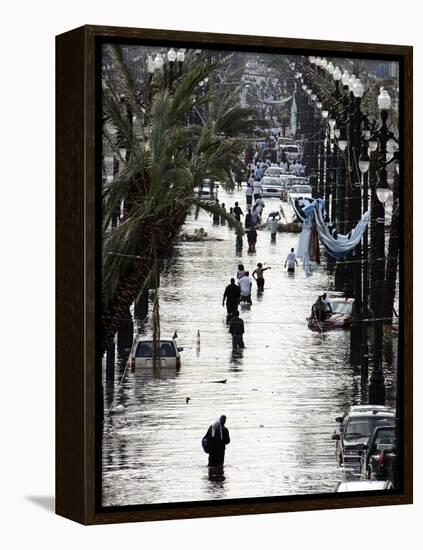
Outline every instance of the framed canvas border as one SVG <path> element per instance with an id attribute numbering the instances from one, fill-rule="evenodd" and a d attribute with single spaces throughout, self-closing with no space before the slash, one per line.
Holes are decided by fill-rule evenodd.
<path id="1" fill-rule="evenodd" d="M 94 524 L 299 511 L 402 504 L 412 503 L 412 429 L 412 205 L 412 189 L 413 47 L 405 46 L 204 33 L 87 25 L 60 35 L 56 37 L 56 513 L 83 524 Z M 98 170 L 97 156 L 101 142 L 96 115 L 96 103 L 99 91 L 96 87 L 96 59 L 101 42 L 154 43 L 251 51 L 266 51 L 303 54 L 331 54 L 393 59 L 400 61 L 400 84 L 402 95 L 400 103 L 401 175 L 401 198 L 402 220 L 400 297 L 403 328 L 400 346 L 404 361 L 398 380 L 402 402 L 403 486 L 400 492 L 388 495 L 378 491 L 373 494 L 357 493 L 353 496 L 323 495 L 298 496 L 279 499 L 261 498 L 216 502 L 183 503 L 142 507 L 133 506 L 105 509 L 99 505 L 98 490 L 100 485 L 98 459 L 99 432 L 96 428 L 96 413 L 103 407 L 101 395 L 96 394 L 96 340 L 98 333 L 95 305 L 99 295 L 97 254 L 100 235 L 99 230 Z M 404 215 L 405 196 L 407 200 L 407 215 Z"/>

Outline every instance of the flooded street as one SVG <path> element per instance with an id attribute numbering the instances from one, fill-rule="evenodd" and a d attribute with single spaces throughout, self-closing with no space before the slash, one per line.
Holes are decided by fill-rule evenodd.
<path id="1" fill-rule="evenodd" d="M 349 364 L 350 332 L 341 330 L 322 334 L 308 330 L 306 320 L 312 304 L 322 291 L 331 289 L 332 280 L 325 268 L 326 260 L 307 278 L 300 265 L 294 276 L 287 274 L 283 266 L 290 247 L 297 248 L 298 234 L 278 233 L 276 244 L 270 243 L 269 231 L 259 231 L 255 254 L 249 254 L 245 236 L 242 253 L 236 254 L 235 235 L 227 226 L 213 226 L 209 215 L 201 211 L 197 220 L 190 214 L 184 230 L 192 235 L 195 228 L 202 228 L 215 240 L 179 243 L 161 278 L 160 296 L 161 338 L 171 338 L 176 330 L 178 346 L 185 348 L 181 354 L 182 366 L 179 372 L 144 373 L 127 371 L 122 381 L 124 366 L 117 368 L 114 387 L 106 390 L 105 407 L 122 404 L 125 408 L 125 414 L 107 416 L 104 426 L 103 451 L 103 505 L 129 505 L 171 502 L 182 502 L 332 492 L 345 475 L 335 460 L 335 442 L 330 439 L 336 426 L 335 419 L 351 405 L 367 402 L 367 387 L 362 387 L 360 369 Z M 245 322 L 244 349 L 233 353 L 226 318 L 226 307 L 222 307 L 222 294 L 231 277 L 235 277 L 238 263 L 242 263 L 251 274 L 259 261 L 273 269 L 265 272 L 265 291 L 259 295 L 254 281 L 251 308 L 240 306 L 240 316 Z M 209 477 L 208 456 L 202 451 L 201 440 L 209 425 L 222 414 L 226 415 L 231 442 L 227 447 L 223 476 Z M 237 199 L 245 214 L 245 190 L 228 195 L 221 190 L 219 196 L 228 209 Z M 387 405 L 395 405 L 392 366 L 385 363 Z M 278 209 L 281 203 L 277 198 L 265 198 L 264 221 L 269 212 Z M 151 326 L 147 322 L 142 332 L 151 336 Z M 197 345 L 198 330 L 201 344 Z"/>

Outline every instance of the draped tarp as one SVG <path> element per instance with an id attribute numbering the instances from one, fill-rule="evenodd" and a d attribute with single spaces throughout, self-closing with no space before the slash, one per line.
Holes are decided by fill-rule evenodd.
<path id="1" fill-rule="evenodd" d="M 365 212 L 359 222 L 347 235 L 339 234 L 336 230 L 334 224 L 330 221 L 325 209 L 325 201 L 322 199 L 298 199 L 291 202 L 297 216 L 303 223 L 303 228 L 298 242 L 297 253 L 298 257 L 302 259 L 303 264 L 303 268 L 307 275 L 311 274 L 313 258 L 313 251 L 315 251 L 315 244 L 312 240 L 312 236 L 313 230 L 316 230 L 320 240 L 329 254 L 336 259 L 344 257 L 351 253 L 360 242 L 369 222 L 370 212 Z"/>
<path id="2" fill-rule="evenodd" d="M 291 94 L 291 96 L 284 98 L 280 100 L 270 100 L 257 98 L 258 101 L 262 103 L 271 104 L 283 104 L 287 102 L 292 99 L 293 96 Z"/>

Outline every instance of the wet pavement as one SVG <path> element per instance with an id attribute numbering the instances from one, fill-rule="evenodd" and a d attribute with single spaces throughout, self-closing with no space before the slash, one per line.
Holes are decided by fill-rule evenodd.
<path id="1" fill-rule="evenodd" d="M 123 505 L 333 492 L 337 482 L 345 479 L 345 472 L 336 466 L 335 442 L 330 439 L 336 425 L 334 419 L 352 404 L 367 403 L 367 387 L 362 385 L 359 368 L 349 365 L 350 332 L 341 331 L 319 334 L 307 329 L 306 318 L 318 294 L 331 288 L 332 278 L 324 268 L 324 261 L 308 279 L 300 267 L 293 276 L 286 273 L 282 265 L 291 247 L 297 248 L 298 234 L 278 233 L 276 244 L 271 244 L 269 231 L 259 231 L 255 254 L 249 254 L 245 237 L 242 252 L 237 256 L 235 249 L 235 234 L 226 226 L 213 226 L 209 214 L 201 212 L 197 221 L 192 214 L 187 220 L 185 229 L 189 234 L 202 227 L 214 241 L 178 243 L 161 279 L 160 304 L 162 338 L 178 333 L 177 346 L 183 346 L 181 371 L 177 374 L 163 371 L 159 374 L 127 372 L 122 382 L 123 366 L 116 370 L 115 387 L 107 389 L 105 406 L 124 404 L 125 414 L 107 416 L 104 426 L 103 455 L 103 505 Z M 251 308 L 241 308 L 240 315 L 245 324 L 245 349 L 233 354 L 222 299 L 223 292 L 241 262 L 251 273 L 259 262 L 272 267 L 265 275 L 265 293 L 258 294 L 254 282 Z M 210 476 L 206 456 L 201 447 L 201 440 L 209 425 L 222 414 L 226 415 L 231 441 L 227 448 L 223 475 Z M 394 405 L 395 388 L 391 357 L 385 365 L 387 405 Z M 231 196 L 221 191 L 219 198 L 229 208 L 237 199 L 245 212 L 244 191 L 235 191 Z M 267 198 L 263 217 L 280 206 L 280 200 Z M 151 335 L 148 322 L 142 331 Z M 200 347 L 196 346 L 198 329 L 200 333 Z"/>

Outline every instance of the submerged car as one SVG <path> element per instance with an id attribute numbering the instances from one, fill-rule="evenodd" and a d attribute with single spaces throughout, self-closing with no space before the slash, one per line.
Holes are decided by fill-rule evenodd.
<path id="1" fill-rule="evenodd" d="M 279 177 L 268 176 L 264 176 L 260 182 L 262 187 L 262 193 L 261 193 L 263 197 L 275 197 L 279 198 L 282 190 L 282 183 Z"/>
<path id="2" fill-rule="evenodd" d="M 337 329 L 349 329 L 353 319 L 353 310 L 355 301 L 353 298 L 333 297 L 329 297 L 328 300 L 333 313 L 327 312 L 327 316 L 324 321 L 319 321 L 314 314 L 313 308 L 309 318 L 307 318 L 308 326 L 311 330 L 322 331 Z"/>
<path id="3" fill-rule="evenodd" d="M 362 461 L 365 448 L 374 429 L 378 426 L 391 426 L 395 420 L 395 411 L 389 407 L 372 405 L 352 406 L 344 416 L 336 418 L 336 422 L 340 423 L 339 433 L 335 432 L 331 438 L 336 441 L 336 452 L 337 460 L 339 465 L 356 467 L 361 469 Z"/>
<path id="4" fill-rule="evenodd" d="M 295 186 L 308 186 L 309 182 L 308 178 L 292 175 L 294 174 L 288 174 L 281 177 L 283 185 L 283 191 L 281 195 L 281 200 L 285 201 L 289 201 L 289 194 Z M 310 189 L 310 199 L 311 197 L 311 187 Z"/>
<path id="5" fill-rule="evenodd" d="M 362 473 L 367 479 L 384 480 L 389 480 L 394 483 L 397 461 L 396 427 L 393 423 L 391 426 L 377 426 L 373 431 L 366 445 L 361 467 Z"/>
<path id="6" fill-rule="evenodd" d="M 181 366 L 181 361 L 180 354 L 183 350 L 183 347 L 178 347 L 174 339 L 161 339 L 159 343 L 160 357 L 160 363 L 154 366 L 153 340 L 141 337 L 137 337 L 132 347 L 129 357 L 132 372 L 136 369 L 149 369 L 158 367 L 160 368 L 180 370 Z"/>
<path id="7" fill-rule="evenodd" d="M 305 184 L 300 185 L 294 184 L 288 192 L 288 200 L 289 202 L 293 201 L 297 199 L 310 198 L 312 198 L 312 187 L 309 185 L 303 185 Z"/>
<path id="8" fill-rule="evenodd" d="M 380 481 L 358 480 L 353 481 L 349 481 L 339 482 L 335 488 L 335 492 L 351 492 L 364 491 L 387 490 L 393 490 L 394 488 L 393 484 L 389 481 Z"/>

